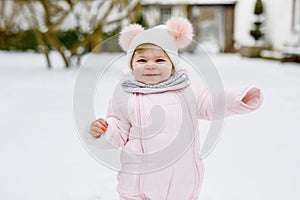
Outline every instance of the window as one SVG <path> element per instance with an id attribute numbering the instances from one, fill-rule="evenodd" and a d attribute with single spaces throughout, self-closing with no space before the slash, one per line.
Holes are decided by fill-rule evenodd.
<path id="1" fill-rule="evenodd" d="M 160 24 L 164 24 L 171 16 L 171 8 L 169 7 L 162 7 L 161 10 Z"/>
<path id="2" fill-rule="evenodd" d="M 296 32 L 300 32 L 300 0 L 293 0 L 293 24 L 292 22 L 293 30 Z"/>
<path id="3" fill-rule="evenodd" d="M 205 50 L 212 52 L 224 51 L 225 47 L 225 38 L 226 34 L 225 25 L 225 11 L 224 7 L 218 6 L 194 6 L 192 12 L 193 12 L 193 16 L 195 23 L 195 31 L 196 37 L 195 39 L 202 44 L 203 49 L 204 48 L 208 48 Z"/>

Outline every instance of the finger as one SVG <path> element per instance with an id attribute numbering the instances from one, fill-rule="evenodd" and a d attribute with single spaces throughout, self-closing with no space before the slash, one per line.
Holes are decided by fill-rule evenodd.
<path id="1" fill-rule="evenodd" d="M 100 118 L 99 121 L 103 126 L 107 127 L 108 125 L 108 124 L 105 120 Z"/>
<path id="2" fill-rule="evenodd" d="M 89 129 L 95 131 L 96 132 L 100 132 L 101 131 L 101 127 L 100 127 L 93 126 Z"/>
<path id="3" fill-rule="evenodd" d="M 91 130 L 92 131 L 96 132 L 100 134 L 105 134 L 107 129 L 108 128 L 102 127 L 100 128 L 96 127 L 92 127 Z"/>
<path id="4" fill-rule="evenodd" d="M 98 119 L 98 120 L 93 122 L 92 125 L 93 126 L 101 128 L 103 126 L 105 126 L 107 128 L 108 125 L 107 122 L 102 119 Z"/>
<path id="5" fill-rule="evenodd" d="M 99 121 L 95 121 L 92 123 L 92 127 L 93 126 L 101 128 L 102 126 L 100 122 Z"/>
<path id="6" fill-rule="evenodd" d="M 100 132 L 102 130 L 104 132 L 106 132 L 107 128 L 107 126 L 103 126 L 101 123 L 101 126 L 91 126 L 91 128 L 89 129 Z"/>
<path id="7" fill-rule="evenodd" d="M 106 120 L 102 118 L 100 118 L 96 121 L 102 122 L 100 123 L 106 124 Z"/>
<path id="8" fill-rule="evenodd" d="M 99 132 L 91 131 L 91 135 L 96 138 L 100 137 L 101 135 Z"/>
<path id="9" fill-rule="evenodd" d="M 107 131 L 107 127 L 104 127 L 104 125 L 101 129 L 102 132 L 103 130 L 103 134 Z"/>

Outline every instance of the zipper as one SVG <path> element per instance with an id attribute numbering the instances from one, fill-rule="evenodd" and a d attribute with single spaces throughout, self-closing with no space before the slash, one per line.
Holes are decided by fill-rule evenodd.
<path id="1" fill-rule="evenodd" d="M 141 95 L 140 93 L 136 93 L 137 99 L 137 115 L 138 129 L 140 140 L 140 145 L 142 153 L 143 154 L 144 154 L 144 150 L 142 138 L 142 128 L 141 111 Z M 144 199 L 144 197 L 141 193 L 141 178 L 142 174 L 140 172 L 138 175 L 138 194 L 141 199 Z"/>
<path id="2" fill-rule="evenodd" d="M 144 150 L 142 136 L 142 127 L 141 112 L 141 94 L 139 93 L 137 93 L 137 101 L 138 99 L 137 104 L 138 104 L 137 106 L 138 110 L 137 108 L 138 126 L 140 127 L 139 129 L 139 133 L 141 148 L 142 153 L 144 154 Z"/>

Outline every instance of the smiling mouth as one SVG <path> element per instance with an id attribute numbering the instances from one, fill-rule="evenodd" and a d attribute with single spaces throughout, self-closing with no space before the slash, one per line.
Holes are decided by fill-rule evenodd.
<path id="1" fill-rule="evenodd" d="M 143 76 L 151 76 L 149 77 L 155 76 L 159 76 L 159 74 L 146 74 Z"/>

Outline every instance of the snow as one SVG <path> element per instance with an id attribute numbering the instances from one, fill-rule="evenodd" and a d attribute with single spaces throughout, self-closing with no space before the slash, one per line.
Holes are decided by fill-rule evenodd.
<path id="1" fill-rule="evenodd" d="M 0 52 L 0 83 L 1 89 L 0 112 L 0 199 L 11 200 L 66 200 L 94 200 L 98 199 L 111 200 L 118 199 L 118 195 L 115 189 L 116 185 L 116 172 L 98 163 L 85 149 L 81 143 L 75 128 L 73 112 L 73 94 L 78 72 L 76 68 L 66 70 L 57 54 L 51 52 L 51 56 L 55 62 L 53 70 L 47 70 L 45 61 L 42 55 L 31 53 L 14 53 Z M 254 84 L 263 90 L 265 97 L 264 103 L 260 110 L 246 115 L 227 118 L 223 130 L 222 136 L 215 149 L 205 160 L 206 171 L 200 200 L 279 200 L 285 199 L 294 200 L 300 199 L 298 189 L 300 182 L 299 132 L 300 106 L 299 102 L 300 94 L 300 65 L 295 63 L 282 63 L 275 61 L 256 59 L 243 58 L 235 54 L 211 54 L 211 58 L 216 66 L 225 86 L 235 86 L 247 84 Z M 100 63 L 102 59 L 115 59 L 118 54 L 101 54 L 90 56 Z M 107 108 L 105 104 L 95 105 L 96 115 L 102 115 Z M 194 55 L 184 54 L 186 58 L 197 64 L 199 57 Z M 101 88 L 110 95 L 111 91 L 108 85 Z M 116 75 L 109 78 L 116 82 Z M 105 100 L 109 99 L 109 95 L 102 96 Z"/>

